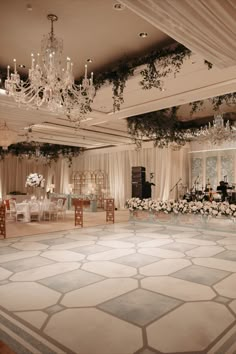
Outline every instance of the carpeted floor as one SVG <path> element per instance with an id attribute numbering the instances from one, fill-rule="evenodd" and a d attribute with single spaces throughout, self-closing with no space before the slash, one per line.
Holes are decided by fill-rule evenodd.
<path id="1" fill-rule="evenodd" d="M 132 222 L 123 222 L 114 224 L 60 231 L 33 236 L 11 238 L 0 241 L 0 340 L 7 344 L 16 354 L 64 354 L 150 354 L 159 353 L 236 354 L 236 235 L 230 233 L 175 226 Z"/>

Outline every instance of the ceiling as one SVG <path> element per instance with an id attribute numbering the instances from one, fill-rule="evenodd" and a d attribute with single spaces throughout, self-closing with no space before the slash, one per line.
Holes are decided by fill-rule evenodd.
<path id="1" fill-rule="evenodd" d="M 122 10 L 116 10 L 113 6 L 119 2 L 111 0 L 27 0 L 8 0 L 1 3 L 0 40 L 0 66 L 2 70 L 16 58 L 18 70 L 25 76 L 30 66 L 31 60 L 30 55 L 39 51 L 42 37 L 50 31 L 50 24 L 46 17 L 50 13 L 56 14 L 59 18 L 54 27 L 56 36 L 61 37 L 64 42 L 64 57 L 69 56 L 74 61 L 74 78 L 79 78 L 83 73 L 86 62 L 89 70 L 93 71 L 95 77 L 101 72 L 109 70 L 116 63 L 125 58 L 132 58 L 144 55 L 153 49 L 162 48 L 176 43 L 176 38 L 194 52 L 189 59 L 185 60 L 180 72 L 175 77 L 172 73 L 164 79 L 164 92 L 157 89 L 143 90 L 140 85 L 140 72 L 141 68 L 137 68 L 133 77 L 128 80 L 124 94 L 124 103 L 119 111 L 113 113 L 112 87 L 108 84 L 99 89 L 96 95 L 92 106 L 93 110 L 77 131 L 65 117 L 53 114 L 45 110 L 27 110 L 23 107 L 18 107 L 12 98 L 6 95 L 1 90 L 0 99 L 0 121 L 5 121 L 10 128 L 19 131 L 19 141 L 23 141 L 30 125 L 32 129 L 31 138 L 36 141 L 79 146 L 89 149 L 108 147 L 131 143 L 124 118 L 181 104 L 180 119 L 185 120 L 192 119 L 188 103 L 236 91 L 236 65 L 232 65 L 232 61 L 224 59 L 224 65 L 219 64 L 220 54 L 215 56 L 218 60 L 210 71 L 203 59 L 212 59 L 212 51 L 205 46 L 201 51 L 194 41 L 192 48 L 189 44 L 191 38 L 183 30 L 185 24 L 183 19 L 181 38 L 175 35 L 178 31 L 170 31 L 163 25 L 165 18 L 158 18 L 158 23 L 155 23 L 155 13 L 157 6 L 166 5 L 166 0 L 136 0 L 121 0 Z M 213 115 L 212 108 L 206 105 L 206 109 L 194 115 L 195 120 L 199 117 L 209 117 Z M 144 38 L 139 36 L 139 32 L 147 32 L 148 36 Z M 183 2 L 188 0 L 176 0 L 175 4 Z M 234 4 L 236 0 L 224 0 Z M 18 65 L 24 65 L 26 69 L 20 69 Z M 88 63 L 86 59 L 92 59 L 92 63 Z M 226 106 L 225 111 L 233 110 Z M 150 6 L 144 9 L 144 3 Z M 206 43 L 203 34 L 202 41 Z M 199 0 L 199 4 L 205 1 Z"/>

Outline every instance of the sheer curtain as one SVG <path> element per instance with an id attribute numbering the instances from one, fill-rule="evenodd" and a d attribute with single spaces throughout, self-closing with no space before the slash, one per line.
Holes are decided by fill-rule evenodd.
<path id="1" fill-rule="evenodd" d="M 165 200 L 175 197 L 174 192 L 170 194 L 170 190 L 181 177 L 181 183 L 188 185 L 189 179 L 189 170 L 188 159 L 189 145 L 178 151 L 174 151 L 168 148 L 163 149 L 155 148 L 151 145 L 136 151 L 133 145 L 120 148 L 112 148 L 104 150 L 95 150 L 85 152 L 76 158 L 73 158 L 71 167 L 69 167 L 68 162 L 62 158 L 48 166 L 39 161 L 25 159 L 9 156 L 0 162 L 0 188 L 3 196 L 12 191 L 28 192 L 25 186 L 26 177 L 33 172 L 37 172 L 43 175 L 46 181 L 45 188 L 45 193 L 52 181 L 52 177 L 54 174 L 55 191 L 58 193 L 69 193 L 69 184 L 72 182 L 71 177 L 73 171 L 99 170 L 104 171 L 107 177 L 107 185 L 110 196 L 115 198 L 115 206 L 123 209 L 126 199 L 131 197 L 132 193 L 131 188 L 131 171 L 133 166 L 142 166 L 146 168 L 146 180 L 155 184 L 152 188 L 152 198 L 159 198 Z M 150 173 L 154 174 L 154 178 L 150 181 Z"/>
<path id="2" fill-rule="evenodd" d="M 14 156 L 9 155 L 4 158 L 5 159 L 0 161 L 0 189 L 3 197 L 11 192 L 16 191 L 27 193 L 27 189 L 25 186 L 27 176 L 31 173 L 37 173 L 42 174 L 45 179 L 45 193 L 50 183 L 51 185 L 51 177 L 54 172 L 55 167 L 56 163 L 54 162 L 50 165 L 44 165 L 42 161 L 33 159 L 22 158 Z"/>
<path id="3" fill-rule="evenodd" d="M 144 148 L 138 151 L 131 147 L 118 151 L 114 149 L 107 151 L 92 151 L 85 152 L 79 157 L 74 159 L 72 168 L 70 174 L 74 171 L 93 170 L 100 170 L 105 171 L 107 175 L 110 194 L 115 200 L 115 204 L 117 208 L 123 208 L 125 204 L 126 199 L 131 197 L 132 193 L 131 188 L 131 171 L 133 166 L 142 166 L 146 168 L 146 180 L 155 184 L 152 188 L 152 198 L 159 198 L 165 200 L 171 198 L 175 198 L 175 190 L 170 194 L 170 190 L 181 177 L 181 183 L 188 186 L 189 178 L 189 168 L 188 159 L 189 145 L 178 151 L 174 151 L 168 148 L 162 149 L 151 147 Z M 150 173 L 154 173 L 154 178 L 150 181 Z"/>

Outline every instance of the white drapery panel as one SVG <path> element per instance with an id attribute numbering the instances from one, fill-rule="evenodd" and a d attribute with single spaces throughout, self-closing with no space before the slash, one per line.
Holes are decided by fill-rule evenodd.
<path id="1" fill-rule="evenodd" d="M 120 0 L 120 2 L 164 32 L 193 51 L 199 54 L 205 59 L 221 68 L 235 65 L 236 41 L 236 0 L 141 0 Z"/>
<path id="2" fill-rule="evenodd" d="M 0 186 L 3 196 L 12 191 L 28 192 L 25 186 L 26 177 L 33 172 L 37 172 L 43 175 L 46 180 L 45 189 L 45 193 L 52 182 L 52 176 L 54 175 L 55 192 L 60 193 L 69 193 L 68 185 L 71 183 L 71 176 L 73 171 L 80 171 L 91 170 L 89 171 L 101 170 L 105 172 L 107 176 L 107 184 L 110 194 L 115 200 L 115 204 L 117 208 L 123 208 L 125 204 L 126 199 L 131 197 L 132 193 L 131 188 L 131 172 L 133 166 L 142 166 L 146 168 L 146 180 L 156 184 L 152 188 L 152 198 L 160 198 L 164 200 L 175 197 L 174 192 L 170 193 L 171 188 L 181 177 L 183 183 L 188 185 L 188 178 L 189 174 L 188 163 L 188 147 L 184 147 L 179 151 L 173 151 L 170 149 L 163 149 L 148 147 L 136 151 L 133 147 L 119 150 L 113 149 L 102 151 L 91 151 L 85 152 L 78 157 L 73 159 L 73 163 L 71 169 L 68 165 L 68 162 L 62 158 L 48 166 L 34 160 L 22 159 L 15 157 L 9 156 L 0 162 Z M 154 179 L 150 180 L 150 173 L 154 173 Z"/>
<path id="3" fill-rule="evenodd" d="M 178 151 L 174 151 L 170 149 L 162 149 L 150 147 L 148 148 L 144 148 L 138 151 L 132 149 L 120 151 L 102 152 L 103 151 L 86 152 L 77 158 L 73 159 L 73 166 L 70 172 L 71 175 L 72 171 L 95 170 L 101 170 L 106 172 L 108 179 L 108 183 L 110 194 L 115 200 L 115 204 L 117 208 L 123 208 L 125 203 L 126 199 L 131 197 L 132 193 L 131 188 L 131 171 L 133 166 L 142 166 L 146 168 L 146 180 L 155 184 L 152 188 L 152 197 L 166 200 L 169 198 L 175 198 L 175 191 L 170 193 L 171 188 L 181 177 L 181 181 L 184 185 L 188 185 L 189 177 L 189 173 L 188 156 L 189 148 L 185 147 Z M 150 181 L 150 173 L 154 173 L 154 179 Z"/>
<path id="4" fill-rule="evenodd" d="M 42 174 L 45 179 L 45 192 L 47 189 L 49 184 L 51 184 L 51 176 L 55 167 L 54 161 L 51 166 L 45 165 L 41 162 L 33 159 L 25 159 L 14 156 L 9 155 L 4 158 L 5 159 L 0 161 L 0 189 L 3 197 L 13 191 L 27 192 L 27 188 L 25 186 L 26 181 L 26 177 L 31 173 L 37 173 Z"/>

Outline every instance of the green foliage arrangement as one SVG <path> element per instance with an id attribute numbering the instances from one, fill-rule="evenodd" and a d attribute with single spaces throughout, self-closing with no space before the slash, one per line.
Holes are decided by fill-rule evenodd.
<path id="1" fill-rule="evenodd" d="M 138 148 L 140 148 L 143 140 L 149 140 L 153 141 L 155 146 L 162 148 L 167 146 L 171 143 L 175 143 L 179 146 L 183 145 L 199 134 L 199 130 L 200 126 L 193 121 L 187 122 L 178 121 L 177 112 L 180 106 L 176 107 L 174 107 L 153 112 L 135 116 L 127 118 L 127 122 L 128 132 Z M 236 92 L 214 97 L 209 99 L 212 105 L 213 110 L 217 111 L 222 104 L 226 104 L 236 106 Z M 191 115 L 203 107 L 205 100 L 200 101 L 196 101 L 189 104 L 191 108 Z"/>
<path id="2" fill-rule="evenodd" d="M 175 47 L 155 50 L 144 56 L 128 60 L 124 59 L 111 70 L 95 76 L 94 83 L 96 90 L 97 90 L 107 82 L 111 83 L 113 88 L 113 111 L 120 110 L 121 105 L 124 101 L 124 97 L 123 95 L 127 80 L 134 75 L 134 70 L 143 65 L 147 65 L 144 69 L 140 71 L 142 78 L 140 84 L 145 91 L 154 88 L 163 89 L 163 79 L 172 73 L 175 75 L 179 72 L 185 59 L 189 58 L 192 53 L 189 49 L 180 44 Z M 205 63 L 209 68 L 213 67 L 211 63 L 205 61 Z"/>
<path id="3" fill-rule="evenodd" d="M 63 157 L 67 159 L 70 168 L 72 162 L 72 158 L 77 156 L 84 150 L 80 147 L 61 145 L 45 143 L 27 142 L 23 142 L 21 143 L 13 144 L 8 147 L 8 150 L 4 150 L 0 147 L 0 158 L 3 159 L 6 155 L 11 154 L 18 157 L 22 158 L 40 160 L 46 164 L 50 165 L 52 161 L 58 161 L 59 157 Z"/>
<path id="4" fill-rule="evenodd" d="M 135 143 L 137 147 L 141 147 L 143 139 L 148 139 L 154 142 L 154 146 L 161 148 L 167 147 L 170 143 L 174 143 L 178 145 L 185 145 L 186 142 L 190 140 L 190 136 L 194 136 L 195 130 L 193 129 L 186 129 L 182 123 L 177 119 L 177 113 L 178 107 L 174 107 L 132 117 L 129 117 L 127 120 L 128 132 Z"/>
<path id="5" fill-rule="evenodd" d="M 226 104 L 230 106 L 235 106 L 236 109 L 236 92 L 231 92 L 233 93 L 230 93 L 218 96 L 213 97 L 208 99 L 208 100 L 212 105 L 213 110 L 215 111 L 219 110 L 220 106 L 224 104 Z M 191 108 L 191 114 L 198 111 L 203 107 L 205 100 L 199 100 L 201 101 L 196 101 L 189 104 Z"/>

